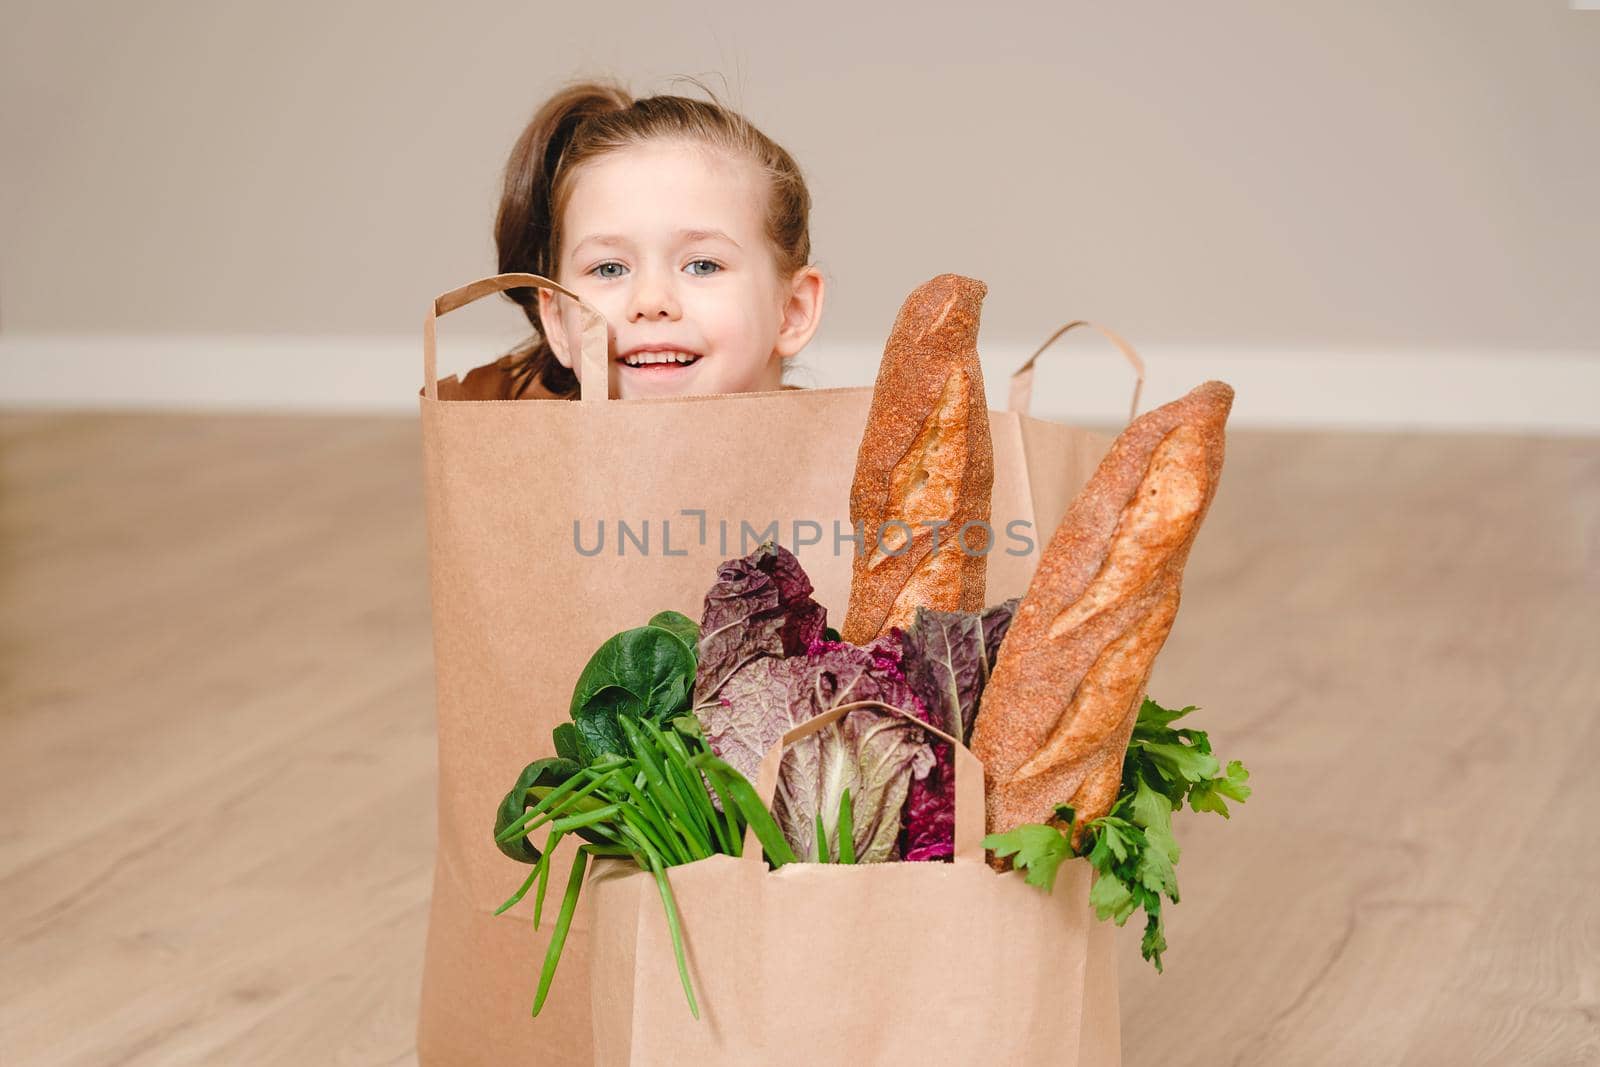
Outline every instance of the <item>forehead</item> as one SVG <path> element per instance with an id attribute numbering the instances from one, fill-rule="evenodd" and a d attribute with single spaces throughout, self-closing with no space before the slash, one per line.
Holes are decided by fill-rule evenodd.
<path id="1" fill-rule="evenodd" d="M 764 192 L 759 168 L 753 162 L 690 143 L 658 142 L 614 151 L 588 163 L 574 173 L 563 215 L 563 244 L 570 249 L 588 233 L 622 234 L 641 241 L 670 238 L 685 229 L 723 230 L 748 250 L 763 235 Z"/>

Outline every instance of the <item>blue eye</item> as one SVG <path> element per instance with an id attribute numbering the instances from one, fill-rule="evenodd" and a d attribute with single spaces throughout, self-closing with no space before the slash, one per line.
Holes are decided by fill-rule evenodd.
<path id="1" fill-rule="evenodd" d="M 616 278 L 622 275 L 619 273 L 604 273 L 607 268 L 619 268 L 619 271 L 625 269 L 622 264 L 614 262 L 608 262 L 597 265 L 589 272 L 603 278 Z"/>
<path id="2" fill-rule="evenodd" d="M 693 275 L 703 277 L 720 270 L 723 269 L 720 265 L 712 261 L 704 259 L 700 259 L 691 262 L 686 269 L 694 267 L 698 265 L 706 265 L 712 269 L 704 272 L 695 271 L 691 269 L 689 272 Z"/>

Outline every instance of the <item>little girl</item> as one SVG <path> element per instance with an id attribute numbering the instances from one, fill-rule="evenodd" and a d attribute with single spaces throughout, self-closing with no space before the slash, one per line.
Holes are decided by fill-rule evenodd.
<path id="1" fill-rule="evenodd" d="M 825 282 L 810 258 L 808 190 L 794 158 L 739 114 L 716 103 L 666 94 L 635 99 L 613 83 L 577 83 L 557 93 L 541 107 L 518 138 L 508 161 L 495 229 L 500 272 L 527 272 L 556 280 L 600 311 L 609 325 L 609 396 L 626 398 L 777 390 L 783 387 L 784 365 L 808 343 L 820 322 Z M 499 361 L 469 372 L 458 395 L 466 399 L 578 398 L 581 330 L 574 302 L 544 290 L 518 289 L 505 294 L 522 306 L 536 335 Z"/>

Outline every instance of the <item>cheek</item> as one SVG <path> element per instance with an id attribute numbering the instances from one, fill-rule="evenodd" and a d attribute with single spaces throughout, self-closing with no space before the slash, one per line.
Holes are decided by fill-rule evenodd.
<path id="1" fill-rule="evenodd" d="M 760 295 L 743 287 L 730 287 L 715 298 L 704 301 L 696 310 L 697 326 L 706 340 L 723 358 L 736 359 L 744 363 L 761 363 L 769 354 L 775 331 L 767 319 Z"/>

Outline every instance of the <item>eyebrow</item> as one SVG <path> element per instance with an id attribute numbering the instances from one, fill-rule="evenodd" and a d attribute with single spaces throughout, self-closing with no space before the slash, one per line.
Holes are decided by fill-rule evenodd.
<path id="1" fill-rule="evenodd" d="M 738 242 L 722 230 L 715 229 L 684 229 L 677 232 L 676 237 L 682 242 L 689 242 L 709 240 L 719 240 L 727 242 L 737 248 L 741 248 Z M 629 245 L 629 240 L 623 236 L 607 234 L 591 234 L 585 236 L 573 246 L 573 255 L 585 245 L 590 244 L 605 246 Z"/>

